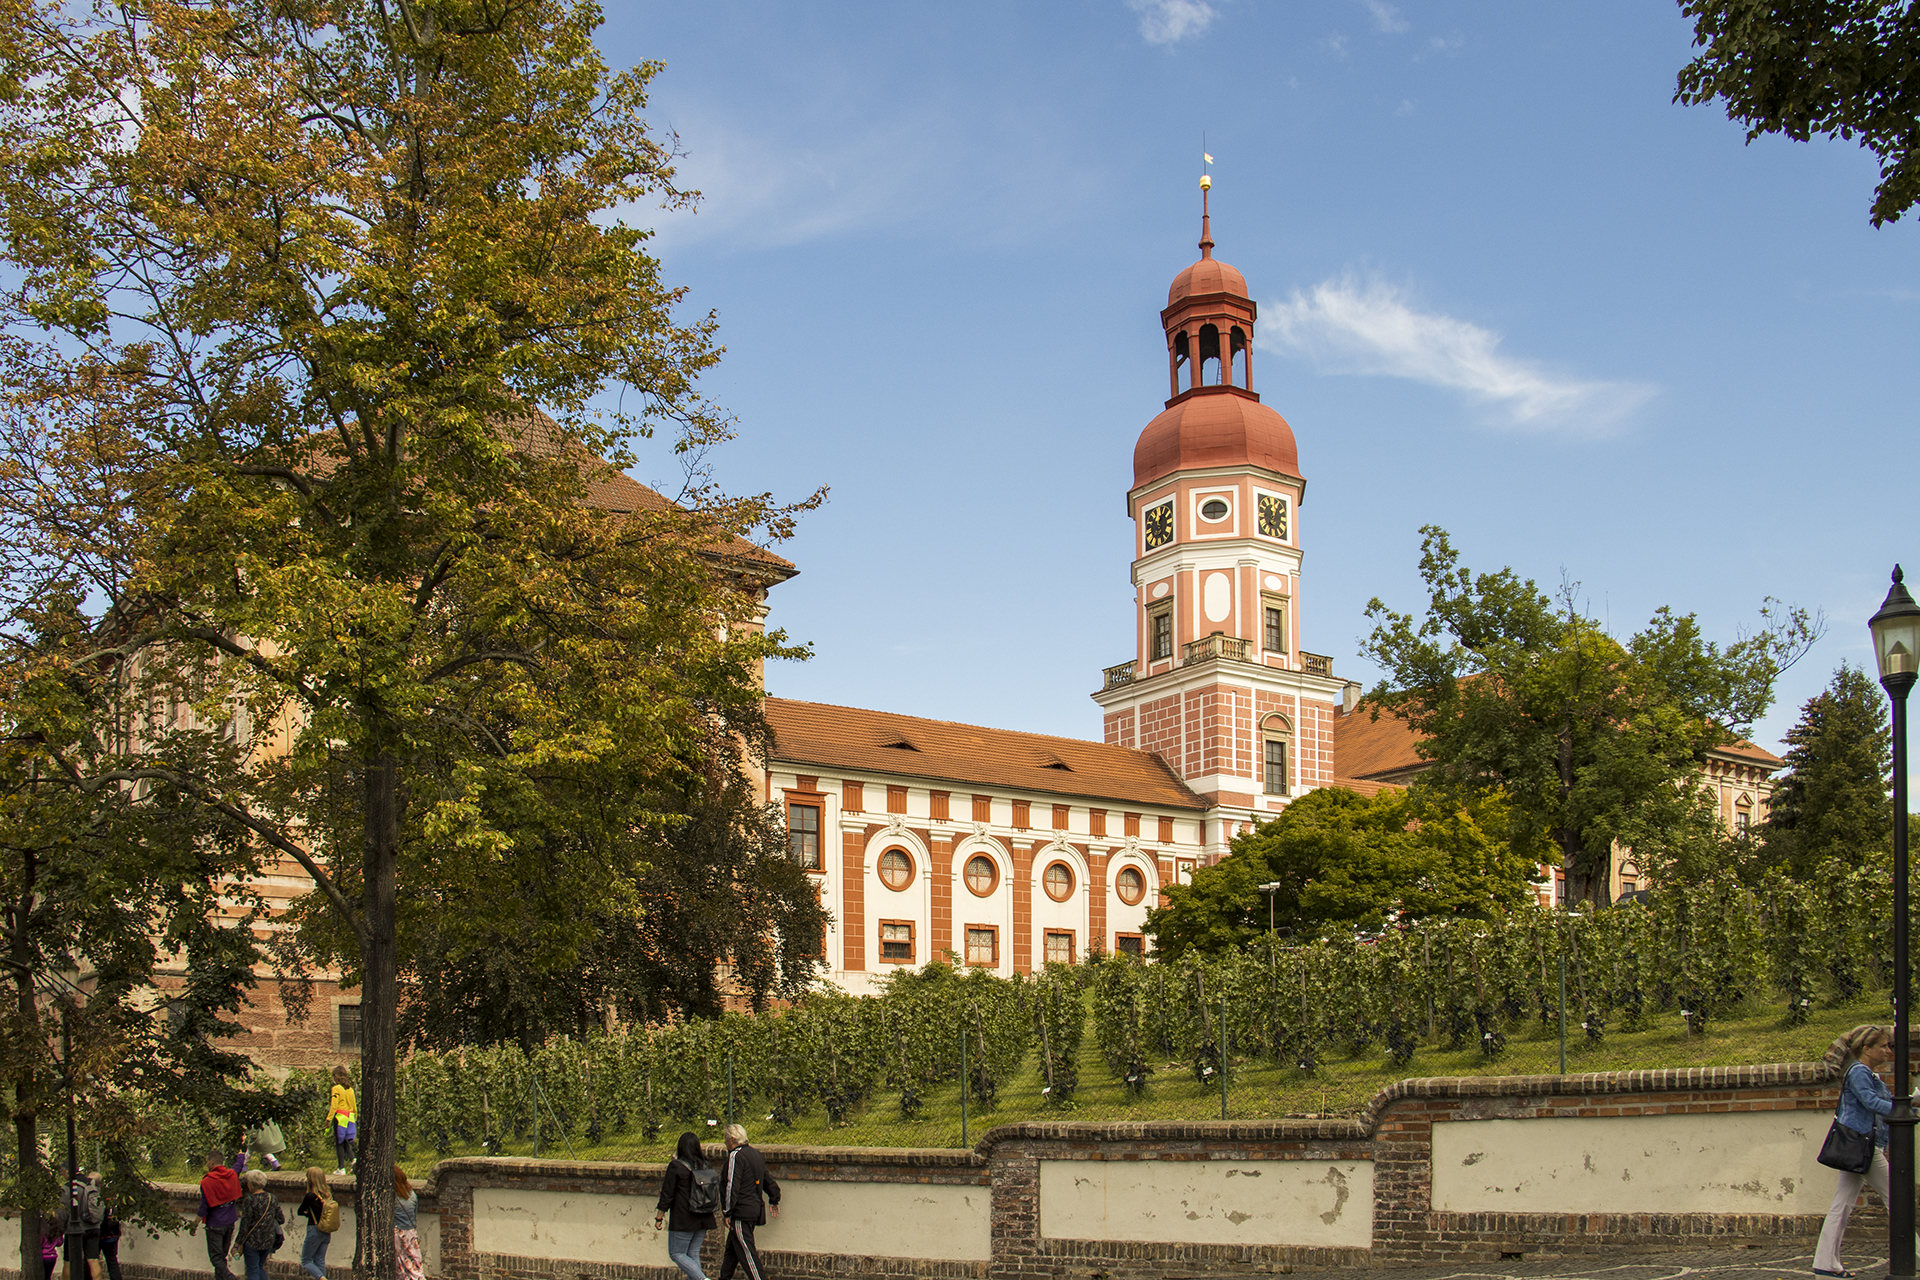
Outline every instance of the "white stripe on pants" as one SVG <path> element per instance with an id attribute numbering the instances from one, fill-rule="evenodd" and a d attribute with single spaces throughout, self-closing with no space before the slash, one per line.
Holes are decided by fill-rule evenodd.
<path id="1" fill-rule="evenodd" d="M 1835 1195 L 1821 1231 L 1813 1265 L 1818 1270 L 1839 1272 L 1844 1269 L 1840 1260 L 1841 1250 L 1848 1224 L 1863 1185 L 1871 1186 L 1885 1204 L 1890 1201 L 1888 1162 L 1884 1151 L 1876 1146 L 1870 1168 L 1863 1174 L 1839 1172 Z"/>

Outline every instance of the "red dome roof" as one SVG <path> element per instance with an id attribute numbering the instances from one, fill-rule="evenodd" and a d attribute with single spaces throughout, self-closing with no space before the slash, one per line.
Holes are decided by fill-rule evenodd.
<path id="1" fill-rule="evenodd" d="M 1206 256 L 1178 274 L 1170 286 L 1167 306 L 1171 308 L 1188 297 L 1222 293 L 1227 293 L 1244 298 L 1250 297 L 1244 276 L 1235 267 Z"/>
<path id="2" fill-rule="evenodd" d="M 1249 395 L 1223 388 L 1189 395 L 1162 412 L 1144 429 L 1135 447 L 1134 486 L 1138 488 L 1182 469 L 1251 465 L 1298 478 L 1300 474 L 1294 435 L 1284 418 Z"/>

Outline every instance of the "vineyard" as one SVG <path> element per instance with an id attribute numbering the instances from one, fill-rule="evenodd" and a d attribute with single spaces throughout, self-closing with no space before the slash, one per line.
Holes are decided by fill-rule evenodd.
<path id="1" fill-rule="evenodd" d="M 749 1125 L 757 1140 L 889 1145 L 970 1141 L 1007 1116 L 1071 1112 L 1085 1119 L 1088 1084 L 1098 1087 L 1101 1109 L 1151 1107 L 1156 1097 L 1211 1100 L 1239 1115 L 1271 1114 L 1281 1097 L 1308 1098 L 1317 1112 L 1355 1108 L 1388 1078 L 1473 1071 L 1552 1070 L 1564 1012 L 1570 1070 L 1613 1068 L 1607 1040 L 1650 1031 L 1701 1044 L 1724 1023 L 1741 1022 L 1740 1061 L 1749 1036 L 1780 1028 L 1791 1056 L 1816 1057 L 1834 1028 L 1886 1015 L 1876 992 L 1890 983 L 1889 884 L 1872 867 L 1803 886 L 1781 881 L 1756 895 L 1729 882 L 1686 887 L 1596 913 L 1527 911 L 1496 921 L 1436 921 L 1374 938 L 1328 937 L 1297 946 L 1271 938 L 1219 958 L 1159 964 L 1112 956 L 1011 979 L 935 965 L 894 976 L 875 998 L 823 993 L 778 1013 L 676 1023 L 550 1043 L 529 1053 L 510 1045 L 411 1055 L 399 1068 L 400 1146 L 407 1164 L 424 1168 L 448 1154 L 657 1159 L 683 1128 L 713 1134 L 732 1118 Z M 322 1072 L 294 1072 L 285 1089 L 311 1088 L 313 1101 L 287 1134 L 294 1159 L 331 1164 Z M 224 1130 L 215 1116 L 155 1115 L 154 1169 L 173 1168 Z"/>

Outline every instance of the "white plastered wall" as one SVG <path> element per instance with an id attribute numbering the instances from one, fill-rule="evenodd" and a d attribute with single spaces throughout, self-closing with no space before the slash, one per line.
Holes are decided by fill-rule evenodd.
<path id="1" fill-rule="evenodd" d="M 1041 1235 L 1051 1239 L 1284 1246 L 1368 1248 L 1372 1242 L 1373 1168 L 1370 1162 L 1313 1160 L 1283 1161 L 1058 1160 L 1041 1162 L 1040 1173 Z"/>

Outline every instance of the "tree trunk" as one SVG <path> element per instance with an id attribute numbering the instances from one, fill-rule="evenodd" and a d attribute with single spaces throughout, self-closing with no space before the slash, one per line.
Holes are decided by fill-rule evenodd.
<path id="1" fill-rule="evenodd" d="M 34 903 L 35 859 L 32 853 L 23 854 L 21 898 L 12 912 L 11 964 L 16 990 L 18 1031 L 23 1043 L 40 1044 L 38 1009 L 31 974 L 30 918 Z M 18 1182 L 22 1190 L 31 1190 L 37 1181 L 40 1158 L 37 1129 L 39 1082 L 31 1063 L 41 1058 L 40 1053 L 22 1056 L 22 1066 L 13 1081 Z M 23 1279 L 40 1275 L 42 1266 L 39 1232 L 41 1214 L 23 1206 L 20 1212 L 20 1274 Z"/>
<path id="2" fill-rule="evenodd" d="M 399 768 L 392 753 L 382 753 L 367 763 L 364 781 L 365 813 L 363 913 L 366 940 L 362 961 L 361 1011 L 362 1045 L 360 1093 L 358 1098 L 359 1136 L 355 1173 L 357 1239 L 354 1258 L 355 1275 L 363 1280 L 393 1280 L 396 1260 L 393 1221 L 395 1147 L 397 1113 L 395 1064 L 397 1033 L 396 876 L 399 836 Z"/>

